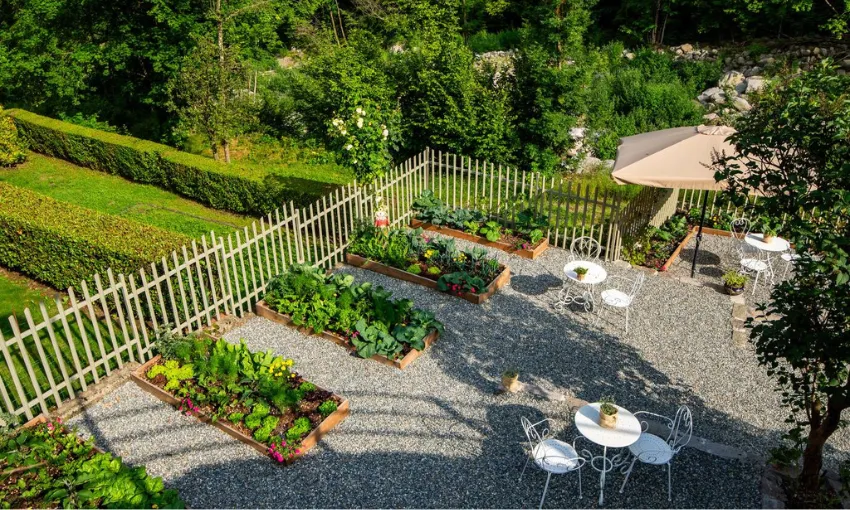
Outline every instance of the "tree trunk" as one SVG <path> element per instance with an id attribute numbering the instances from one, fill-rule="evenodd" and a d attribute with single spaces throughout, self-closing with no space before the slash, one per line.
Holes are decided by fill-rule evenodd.
<path id="1" fill-rule="evenodd" d="M 231 161 L 229 146 L 229 142 L 225 139 L 226 140 L 222 140 L 222 145 L 224 150 L 224 154 L 225 162 L 229 164 Z"/>
<path id="2" fill-rule="evenodd" d="M 810 429 L 806 446 L 803 455 L 803 466 L 800 478 L 802 490 L 813 493 L 818 492 L 820 487 L 820 479 L 823 461 L 823 451 L 825 443 L 838 428 L 843 407 L 830 405 L 824 418 L 820 425 Z"/>
<path id="3" fill-rule="evenodd" d="M 211 146 L 212 153 L 214 160 L 218 161 L 219 158 L 218 153 L 218 147 L 216 143 L 212 143 Z"/>

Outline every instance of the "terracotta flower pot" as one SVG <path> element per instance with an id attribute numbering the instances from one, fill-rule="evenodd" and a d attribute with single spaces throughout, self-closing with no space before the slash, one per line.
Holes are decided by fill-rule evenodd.
<path id="1" fill-rule="evenodd" d="M 767 244 L 771 243 L 775 237 L 775 235 L 769 234 L 765 234 L 763 237 L 763 242 Z"/>
<path id="2" fill-rule="evenodd" d="M 612 429 L 615 428 L 617 420 L 617 414 L 615 413 L 610 415 L 605 413 L 600 410 L 599 423 L 600 427 Z"/>
<path id="3" fill-rule="evenodd" d="M 518 391 L 519 387 L 518 374 L 512 375 L 502 374 L 502 384 L 505 390 L 512 393 Z"/>
<path id="4" fill-rule="evenodd" d="M 577 279 L 578 281 L 582 281 L 585 279 L 586 275 L 586 273 L 580 274 L 577 273 Z"/>

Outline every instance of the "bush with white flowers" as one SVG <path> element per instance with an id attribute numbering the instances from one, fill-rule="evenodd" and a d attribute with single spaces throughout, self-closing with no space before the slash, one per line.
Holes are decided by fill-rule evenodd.
<path id="1" fill-rule="evenodd" d="M 332 119 L 329 131 L 331 138 L 335 141 L 336 148 L 342 163 L 353 171 L 357 179 L 362 182 L 369 182 L 378 176 L 382 175 L 391 167 L 392 161 L 390 147 L 394 148 L 398 130 L 398 112 L 384 109 L 367 101 L 363 101 L 358 105 L 339 113 Z"/>

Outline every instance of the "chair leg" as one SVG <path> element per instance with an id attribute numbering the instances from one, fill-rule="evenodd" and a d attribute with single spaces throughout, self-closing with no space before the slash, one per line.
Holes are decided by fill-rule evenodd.
<path id="1" fill-rule="evenodd" d="M 759 278 L 761 274 L 760 270 L 759 272 L 756 272 L 756 277 L 754 281 L 752 294 L 754 295 L 756 290 Z"/>
<path id="2" fill-rule="evenodd" d="M 581 468 L 578 469 L 579 489 L 579 499 L 582 499 L 582 472 Z"/>
<path id="3" fill-rule="evenodd" d="M 668 476 L 668 501 L 672 501 L 672 466 L 669 462 L 666 466 L 667 466 Z"/>
<path id="4" fill-rule="evenodd" d="M 598 327 L 602 319 L 602 317 L 604 309 L 604 306 L 601 302 L 598 306 L 597 316 L 595 321 L 594 322 L 594 327 Z"/>
<path id="5" fill-rule="evenodd" d="M 622 493 L 632 471 L 635 464 L 638 459 L 639 458 L 635 457 L 630 465 L 625 477 L 625 478 L 622 484 L 619 492 Z"/>
<path id="6" fill-rule="evenodd" d="M 629 329 L 629 307 L 626 307 L 626 323 L 625 332 L 627 336 Z"/>
<path id="7" fill-rule="evenodd" d="M 548 489 L 548 487 L 551 477 L 551 472 L 549 472 L 547 478 L 546 483 L 544 489 L 543 495 L 540 504 L 540 509 L 542 509 Z"/>
<path id="8" fill-rule="evenodd" d="M 519 481 L 522 481 L 523 476 L 525 471 L 526 471 L 528 464 L 530 460 L 530 456 L 528 455 L 526 455 L 526 462 L 521 473 L 520 478 L 519 476 Z"/>

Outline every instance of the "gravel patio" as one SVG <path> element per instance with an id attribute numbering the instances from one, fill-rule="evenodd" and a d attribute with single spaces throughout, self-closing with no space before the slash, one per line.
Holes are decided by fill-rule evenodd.
<path id="1" fill-rule="evenodd" d="M 502 370 L 518 368 L 522 379 L 557 393 L 591 401 L 609 394 L 630 411 L 647 410 L 672 416 L 679 404 L 688 404 L 694 412 L 694 435 L 746 452 L 747 460 L 729 460 L 686 447 L 673 463 L 673 503 L 666 499 L 666 473 L 658 466 L 637 466 L 623 495 L 617 492 L 623 477 L 619 472 L 609 475 L 605 507 L 760 507 L 759 481 L 767 450 L 775 445 L 785 423 L 772 383 L 757 365 L 751 349 L 732 346 L 729 297 L 712 288 L 685 284 L 670 276 L 649 276 L 634 307 L 629 335 L 623 335 L 623 319 L 610 312 L 597 328 L 583 311 L 557 312 L 553 310 L 568 252 L 552 248 L 534 262 L 494 251 L 511 269 L 513 281 L 482 306 L 453 297 L 364 270 L 347 267 L 339 269 L 413 299 L 417 306 L 434 311 L 447 327 L 445 335 L 405 371 L 349 356 L 343 349 L 323 339 L 308 337 L 265 319 L 255 318 L 226 336 L 232 342 L 244 338 L 252 349 L 270 349 L 296 360 L 296 369 L 310 380 L 351 400 L 351 415 L 302 460 L 284 469 L 214 428 L 185 416 L 128 383 L 70 422 L 96 438 L 99 445 L 164 478 L 193 507 L 537 507 L 546 475 L 530 468 L 522 482 L 517 481 L 524 462 L 519 442 L 524 439 L 519 417 L 553 419 L 558 437 L 571 441 L 577 434 L 567 402 L 539 398 L 527 393 L 496 395 Z M 576 474 L 552 477 L 546 507 L 596 507 L 598 472 L 583 469 L 584 499 L 578 500 Z M 845 457 L 850 448 L 846 432 L 832 440 L 831 458 Z M 609 273 L 624 274 L 635 270 L 608 264 Z"/>

